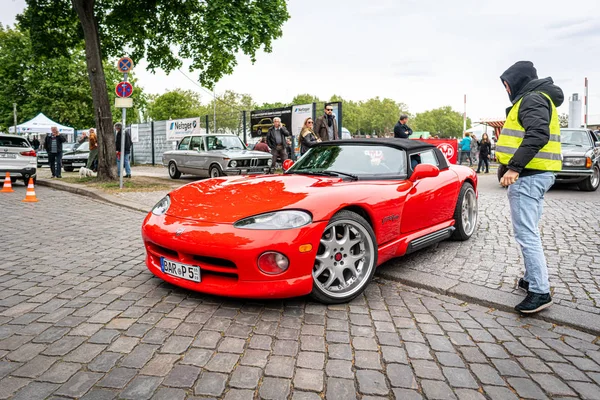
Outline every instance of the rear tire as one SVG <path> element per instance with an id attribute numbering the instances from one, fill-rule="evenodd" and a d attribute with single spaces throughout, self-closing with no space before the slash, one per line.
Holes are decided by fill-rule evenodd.
<path id="1" fill-rule="evenodd" d="M 169 164 L 168 168 L 169 172 L 169 175 L 171 179 L 179 179 L 181 175 L 181 173 L 178 169 L 175 162 L 171 161 Z"/>
<path id="2" fill-rule="evenodd" d="M 587 178 L 583 181 L 577 184 L 580 190 L 585 191 L 596 191 L 600 185 L 600 165 L 594 165 L 592 169 L 593 169 L 593 175 Z"/>
<path id="3" fill-rule="evenodd" d="M 475 231 L 478 217 L 477 200 L 475 191 L 471 183 L 465 182 L 461 188 L 454 213 L 455 227 L 456 228 L 451 237 L 452 240 L 463 241 L 468 240 Z"/>
<path id="4" fill-rule="evenodd" d="M 321 237 L 312 271 L 313 285 L 311 295 L 315 300 L 327 304 L 345 303 L 361 295 L 372 279 L 377 265 L 377 243 L 373 230 L 367 221 L 361 216 L 353 212 L 343 210 L 334 215 L 329 222 Z"/>

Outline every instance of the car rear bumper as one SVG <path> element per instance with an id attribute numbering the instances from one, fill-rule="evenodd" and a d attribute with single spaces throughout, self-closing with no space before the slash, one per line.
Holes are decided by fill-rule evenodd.
<path id="1" fill-rule="evenodd" d="M 9 172 L 11 176 L 15 177 L 23 177 L 25 176 L 32 177 L 36 176 L 37 169 L 34 167 L 20 167 L 22 168 L 16 167 L 4 167 L 0 166 L 0 175 L 4 175 L 7 172 Z"/>

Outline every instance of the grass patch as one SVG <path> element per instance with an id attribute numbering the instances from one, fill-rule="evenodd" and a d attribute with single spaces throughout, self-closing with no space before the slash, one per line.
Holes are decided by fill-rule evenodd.
<path id="1" fill-rule="evenodd" d="M 148 192 L 164 190 L 171 190 L 172 186 L 167 183 L 159 182 L 163 180 L 161 178 L 157 183 L 157 178 L 147 177 L 139 176 L 141 177 L 127 178 L 123 180 L 123 189 L 120 189 L 120 184 L 119 180 L 113 181 L 101 181 L 94 177 L 66 177 L 61 180 L 68 183 L 69 183 L 82 185 L 97 188 L 109 193 L 126 192 Z"/>

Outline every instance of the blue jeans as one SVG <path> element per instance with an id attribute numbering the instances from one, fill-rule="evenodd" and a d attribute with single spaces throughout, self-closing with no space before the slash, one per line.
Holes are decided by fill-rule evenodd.
<path id="1" fill-rule="evenodd" d="M 61 152 L 57 153 L 52 153 L 48 152 L 48 158 L 51 171 L 53 177 L 61 177 L 62 165 L 62 154 Z"/>
<path id="2" fill-rule="evenodd" d="M 555 182 L 555 175 L 549 172 L 521 177 L 513 184 L 508 187 L 508 196 L 515 239 L 520 246 L 524 258 L 525 270 L 524 278 L 529 284 L 529 291 L 541 294 L 550 293 L 550 287 L 546 259 L 544 255 L 538 225 L 542 216 L 544 195 Z"/>
<path id="3" fill-rule="evenodd" d="M 131 175 L 130 162 L 130 153 L 124 153 L 124 167 L 126 174 L 127 175 Z M 120 159 L 117 159 L 117 168 L 118 176 L 120 176 Z"/>

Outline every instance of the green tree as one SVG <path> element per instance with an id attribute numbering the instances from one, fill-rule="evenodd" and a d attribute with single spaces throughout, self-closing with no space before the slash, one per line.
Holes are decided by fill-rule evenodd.
<path id="1" fill-rule="evenodd" d="M 393 129 L 399 118 L 400 114 L 406 113 L 408 108 L 405 103 L 400 103 L 388 98 L 380 99 L 376 97 L 363 102 L 358 102 L 359 129 L 367 134 L 374 134 L 381 136 L 392 133 Z M 344 112 L 344 119 L 348 115 Z"/>
<path id="2" fill-rule="evenodd" d="M 250 118 L 249 111 L 256 109 L 257 107 L 251 96 L 247 94 L 242 94 L 229 90 L 216 97 L 216 103 L 214 97 L 209 104 L 202 107 L 202 115 L 208 115 L 209 119 L 209 131 L 213 132 L 215 128 L 214 117 L 216 113 L 216 131 L 222 133 L 229 132 L 239 134 L 242 130 L 242 112 L 247 110 L 247 122 Z"/>
<path id="3" fill-rule="evenodd" d="M 154 120 L 164 120 L 197 117 L 202 113 L 201 108 L 200 95 L 196 92 L 188 90 L 176 89 L 160 95 L 150 95 L 148 100 L 147 113 L 148 117 Z"/>
<path id="4" fill-rule="evenodd" d="M 438 135 L 441 137 L 457 137 L 459 138 L 463 136 L 463 114 L 452 110 L 451 106 L 447 106 L 427 111 L 421 113 L 417 113 L 412 123 L 412 127 L 413 131 L 425 131 L 429 132 L 433 135 Z M 467 117 L 467 126 L 471 126 L 471 119 Z"/>
<path id="5" fill-rule="evenodd" d="M 310 104 L 314 102 L 317 103 L 317 107 L 319 107 L 319 103 L 322 103 L 317 96 L 312 95 L 308 94 L 297 94 L 292 100 L 291 104 L 293 105 L 297 105 Z"/>
<path id="6" fill-rule="evenodd" d="M 191 59 L 190 70 L 198 70 L 200 83 L 209 88 L 225 74 L 230 74 L 236 64 L 236 57 L 240 52 L 246 54 L 254 61 L 259 48 L 270 53 L 272 41 L 282 35 L 281 26 L 289 17 L 285 0 L 227 1 L 223 0 L 190 1 L 184 0 L 26 0 L 28 6 L 22 15 L 18 17 L 20 24 L 30 30 L 37 55 L 64 55 L 81 43 L 85 43 L 87 71 L 89 77 L 99 141 L 99 178 L 104 179 L 116 179 L 115 144 L 112 123 L 112 116 L 103 64 L 109 58 L 125 55 L 124 49 L 128 49 L 131 57 L 137 63 L 146 58 L 150 71 L 159 68 L 169 72 L 182 66 L 184 59 Z"/>

